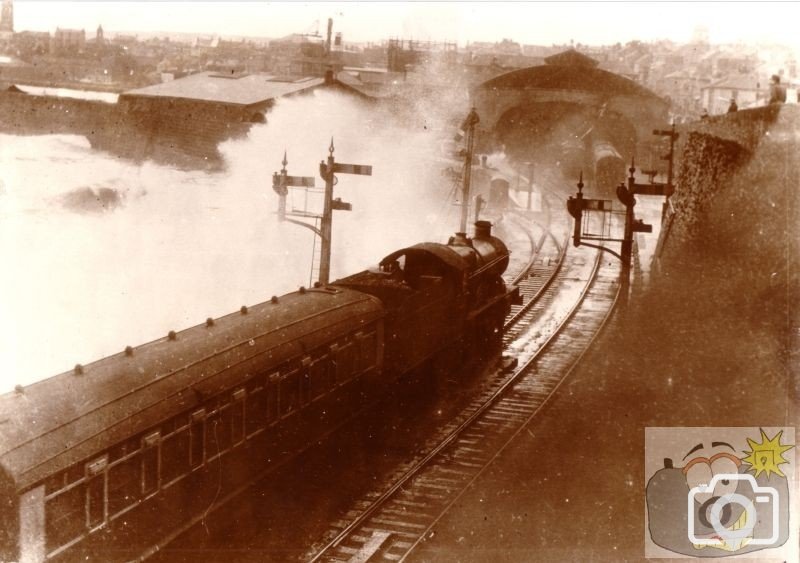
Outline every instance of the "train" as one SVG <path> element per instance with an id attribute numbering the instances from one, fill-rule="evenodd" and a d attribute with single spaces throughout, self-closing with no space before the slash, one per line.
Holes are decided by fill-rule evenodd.
<path id="1" fill-rule="evenodd" d="M 503 321 L 518 294 L 501 277 L 509 262 L 509 249 L 492 232 L 492 223 L 478 221 L 473 238 L 457 232 L 446 244 L 422 243 L 390 253 L 377 266 L 327 284 L 299 290 L 206 322 L 71 370 L 0 396 L 0 561 L 36 561 L 145 559 L 269 472 L 336 429 L 355 412 L 378 399 L 399 379 L 426 373 L 426 366 L 470 349 L 488 355 L 499 351 Z"/>
<path id="2" fill-rule="evenodd" d="M 626 166 L 621 156 L 615 147 L 610 141 L 600 138 L 601 139 L 593 139 L 591 144 L 594 180 L 595 189 L 600 197 L 613 198 L 617 185 L 626 180 Z"/>
<path id="3" fill-rule="evenodd" d="M 562 174 L 566 178 L 578 178 L 585 165 L 586 153 L 584 140 L 575 135 L 571 135 L 558 145 L 559 149 L 557 162 Z"/>
<path id="4" fill-rule="evenodd" d="M 577 180 L 581 174 L 587 179 L 597 196 L 603 198 L 614 198 L 616 187 L 620 182 L 624 182 L 626 178 L 626 165 L 614 144 L 604 137 L 592 135 L 584 142 L 576 138 L 570 138 L 561 144 L 558 160 L 561 171 L 564 178 Z"/>

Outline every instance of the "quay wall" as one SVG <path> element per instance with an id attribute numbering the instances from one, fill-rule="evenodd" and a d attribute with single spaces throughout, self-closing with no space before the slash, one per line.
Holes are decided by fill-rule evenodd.
<path id="1" fill-rule="evenodd" d="M 138 161 L 146 159 L 186 168 L 217 168 L 223 165 L 222 158 L 218 150 L 219 143 L 227 139 L 246 135 L 252 123 L 262 121 L 269 105 L 245 108 L 197 101 L 152 98 L 148 99 L 121 96 L 117 104 L 98 101 L 52 96 L 41 96 L 12 91 L 1 91 L 0 96 L 0 132 L 21 135 L 73 134 L 85 136 L 93 148 Z"/>
<path id="2" fill-rule="evenodd" d="M 703 250 L 713 253 L 742 252 L 746 255 L 783 253 L 794 226 L 786 213 L 797 212 L 796 192 L 800 162 L 797 150 L 800 137 L 800 106 L 773 105 L 714 117 L 678 127 L 679 136 L 676 146 L 676 191 L 671 200 L 672 208 L 659 242 L 662 247 L 660 261 L 662 266 L 676 260 L 686 251 Z"/>
<path id="3" fill-rule="evenodd" d="M 714 117 L 680 127 L 677 147 L 676 190 L 661 229 L 652 278 L 635 305 L 635 317 L 648 326 L 647 344 L 677 357 L 696 357 L 693 366 L 689 360 L 676 360 L 674 368 L 713 371 L 735 388 L 737 372 L 761 373 L 766 387 L 789 395 L 795 412 L 784 414 L 796 417 L 800 388 L 797 351 L 800 347 L 800 211 L 798 201 L 800 186 L 800 106 L 774 105 Z M 651 373 L 670 374 L 665 366 L 649 367 Z M 723 358 L 737 358 L 736 368 Z"/>
<path id="4" fill-rule="evenodd" d="M 714 117 L 680 127 L 676 151 L 676 190 L 660 235 L 657 267 L 663 275 L 697 264 L 710 270 L 715 266 L 736 270 L 726 286 L 738 280 L 740 292 L 767 295 L 798 288 L 798 270 L 796 260 L 800 235 L 800 217 L 797 204 L 800 173 L 800 106 L 773 105 Z"/>

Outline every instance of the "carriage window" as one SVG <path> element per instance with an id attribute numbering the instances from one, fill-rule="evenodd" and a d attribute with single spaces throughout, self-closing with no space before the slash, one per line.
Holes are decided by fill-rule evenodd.
<path id="1" fill-rule="evenodd" d="M 89 528 L 94 528 L 104 523 L 107 517 L 107 507 L 105 502 L 106 496 L 106 471 L 109 459 L 105 456 L 87 464 L 86 469 L 87 475 L 86 494 L 86 523 Z"/>
<path id="2" fill-rule="evenodd" d="M 301 386 L 301 393 L 300 402 L 301 406 L 311 401 L 311 387 L 310 372 L 312 364 L 313 363 L 310 357 L 306 357 L 301 360 L 300 373 L 301 371 L 301 378 L 300 382 Z"/>
<path id="3" fill-rule="evenodd" d="M 204 463 L 204 438 L 205 416 L 205 411 L 201 409 L 192 414 L 192 418 L 190 426 L 190 436 L 191 440 L 190 457 L 190 464 L 192 469 L 199 467 Z"/>
<path id="4" fill-rule="evenodd" d="M 109 515 L 115 515 L 135 503 L 139 498 L 139 468 L 140 460 L 137 454 L 125 460 L 112 464 L 108 471 L 108 489 Z"/>
<path id="5" fill-rule="evenodd" d="M 375 367 L 377 356 L 377 336 L 374 331 L 359 336 L 359 351 L 360 359 L 359 366 L 362 371 Z"/>
<path id="6" fill-rule="evenodd" d="M 216 428 L 217 449 L 213 450 L 213 454 L 221 453 L 230 449 L 231 445 L 231 428 L 233 425 L 233 413 L 230 405 L 225 405 L 219 412 L 219 416 Z M 212 454 L 212 450 L 206 450 L 211 454 Z M 209 429 L 209 435 L 211 432 Z"/>
<path id="7" fill-rule="evenodd" d="M 189 423 L 189 418 L 187 413 L 182 413 L 166 421 L 161 424 L 161 432 L 162 436 L 168 435 L 188 425 Z"/>
<path id="8" fill-rule="evenodd" d="M 280 408 L 281 416 L 284 416 L 297 409 L 299 405 L 300 395 L 301 373 L 298 369 L 284 376 L 280 383 Z"/>
<path id="9" fill-rule="evenodd" d="M 264 423 L 267 413 L 267 396 L 266 391 L 263 385 L 263 380 L 259 378 L 249 386 L 246 398 L 246 433 L 248 438 L 264 427 Z"/>
<path id="10" fill-rule="evenodd" d="M 336 353 L 335 360 L 336 383 L 340 384 L 345 382 L 353 376 L 355 365 L 355 346 L 353 343 L 349 343 L 344 346 L 340 347 Z"/>
<path id="11" fill-rule="evenodd" d="M 109 449 L 109 462 L 113 462 L 139 450 L 139 444 L 140 438 L 137 436 L 125 440 L 113 446 Z"/>
<path id="12" fill-rule="evenodd" d="M 66 481 L 66 472 L 62 471 L 48 477 L 45 481 L 45 494 L 49 495 L 56 491 L 60 490 L 65 487 Z"/>
<path id="13" fill-rule="evenodd" d="M 310 382 L 310 396 L 312 400 L 324 395 L 331 388 L 331 373 L 329 357 L 327 355 L 316 359 L 311 365 L 308 370 L 308 375 Z"/>
<path id="14" fill-rule="evenodd" d="M 162 477 L 164 484 L 169 483 L 190 471 L 190 432 L 188 428 L 184 428 L 170 436 L 165 438 L 162 443 Z"/>
<path id="15" fill-rule="evenodd" d="M 141 479 L 142 493 L 146 495 L 158 489 L 159 484 L 158 480 L 159 474 L 159 454 L 160 432 L 154 432 L 144 437 L 142 441 L 142 453 L 141 466 L 142 464 Z"/>
<path id="16" fill-rule="evenodd" d="M 280 405 L 279 386 L 280 374 L 276 372 L 270 375 L 267 380 L 267 386 L 266 390 L 267 400 L 267 423 L 270 424 L 278 419 L 280 411 Z"/>
<path id="17" fill-rule="evenodd" d="M 65 485 L 77 482 L 85 477 L 85 469 L 83 465 L 79 463 L 72 466 L 66 470 Z"/>
<path id="18" fill-rule="evenodd" d="M 209 461 L 213 459 L 221 453 L 219 436 L 224 432 L 220 428 L 220 422 L 221 412 L 216 412 L 208 415 L 206 419 L 206 426 L 207 430 L 206 435 L 206 444 L 207 460 Z"/>
<path id="19" fill-rule="evenodd" d="M 230 407 L 231 417 L 231 436 L 233 444 L 239 444 L 244 438 L 244 418 L 245 414 L 244 410 L 245 404 L 245 389 L 238 389 L 233 394 L 233 401 Z"/>
<path id="20" fill-rule="evenodd" d="M 47 552 L 50 552 L 74 539 L 85 532 L 86 506 L 85 489 L 83 485 L 78 485 L 48 500 L 45 507 Z"/>

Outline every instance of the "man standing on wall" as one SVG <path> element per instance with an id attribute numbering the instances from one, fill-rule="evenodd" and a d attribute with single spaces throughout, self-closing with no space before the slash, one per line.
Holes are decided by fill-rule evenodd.
<path id="1" fill-rule="evenodd" d="M 786 91 L 785 87 L 781 84 L 779 75 L 772 75 L 771 79 L 770 90 L 770 95 L 769 104 L 778 104 L 786 102 Z"/>

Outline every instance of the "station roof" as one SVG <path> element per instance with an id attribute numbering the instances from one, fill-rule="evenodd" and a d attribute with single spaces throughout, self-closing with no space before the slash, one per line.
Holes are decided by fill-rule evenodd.
<path id="1" fill-rule="evenodd" d="M 483 83 L 479 88 L 484 90 L 503 89 L 524 89 L 528 88 L 541 89 L 586 91 L 612 95 L 628 95 L 649 98 L 658 98 L 656 94 L 631 80 L 610 72 L 596 68 L 596 61 L 574 50 L 567 51 L 545 58 L 546 64 L 512 71 L 493 78 Z"/>
<path id="2" fill-rule="evenodd" d="M 127 91 L 122 95 L 128 97 L 177 98 L 235 105 L 249 106 L 318 87 L 324 83 L 324 78 L 308 77 L 296 79 L 286 79 L 270 74 L 259 74 L 228 75 L 214 71 L 205 71 L 167 82 Z"/>

